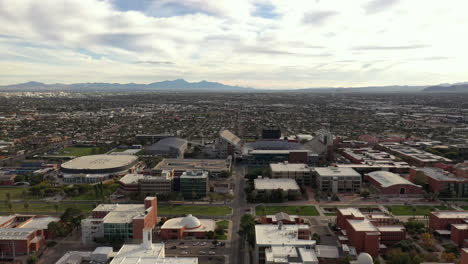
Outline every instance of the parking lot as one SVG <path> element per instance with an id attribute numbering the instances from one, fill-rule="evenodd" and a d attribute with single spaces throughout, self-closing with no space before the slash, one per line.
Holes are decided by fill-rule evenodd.
<path id="1" fill-rule="evenodd" d="M 181 257 L 186 256 L 196 256 L 201 259 L 205 259 L 209 262 L 206 263 L 224 263 L 224 257 L 227 253 L 227 247 L 225 243 L 220 241 L 223 244 L 214 245 L 213 240 L 199 239 L 185 239 L 183 240 L 170 240 L 165 242 L 165 250 L 167 256 L 177 256 Z"/>

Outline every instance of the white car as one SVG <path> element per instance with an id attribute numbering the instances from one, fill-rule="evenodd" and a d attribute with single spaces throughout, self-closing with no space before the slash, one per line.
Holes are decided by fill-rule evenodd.
<path id="1" fill-rule="evenodd" d="M 198 253 L 201 255 L 206 255 L 206 252 L 204 251 L 199 251 Z"/>
<path id="2" fill-rule="evenodd" d="M 199 242 L 193 242 L 192 246 L 193 245 L 194 246 L 198 246 L 199 244 Z"/>
<path id="3" fill-rule="evenodd" d="M 207 244 L 207 242 L 201 242 L 200 245 L 202 246 L 206 246 Z"/>
<path id="4" fill-rule="evenodd" d="M 215 255 L 217 253 L 213 251 L 209 251 L 208 254 L 211 255 Z"/>
<path id="5" fill-rule="evenodd" d="M 186 251 L 182 251 L 181 254 L 183 255 L 187 255 L 189 253 Z"/>

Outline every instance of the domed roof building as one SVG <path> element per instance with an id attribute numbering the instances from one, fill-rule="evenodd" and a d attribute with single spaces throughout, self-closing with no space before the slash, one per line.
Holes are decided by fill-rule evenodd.
<path id="1" fill-rule="evenodd" d="M 169 219 L 163 224 L 161 228 L 160 235 L 162 239 L 182 239 L 183 237 L 190 236 L 198 238 L 205 238 L 207 233 L 211 231 L 214 232 L 216 225 L 216 221 L 209 219 L 199 219 L 190 214 L 189 214 L 184 217 L 180 217 Z"/>
<path id="2" fill-rule="evenodd" d="M 358 264 L 373 264 L 373 259 L 371 255 L 367 253 L 363 252 L 359 254 L 357 260 Z"/>

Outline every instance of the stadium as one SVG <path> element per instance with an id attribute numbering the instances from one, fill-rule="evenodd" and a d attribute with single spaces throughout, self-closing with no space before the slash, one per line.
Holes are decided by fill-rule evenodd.
<path id="1" fill-rule="evenodd" d="M 104 155 L 92 155 L 79 157 L 64 163 L 61 165 L 61 169 L 62 173 L 69 174 L 109 174 L 124 173 L 135 165 L 138 161 L 138 157 L 133 155 Z"/>

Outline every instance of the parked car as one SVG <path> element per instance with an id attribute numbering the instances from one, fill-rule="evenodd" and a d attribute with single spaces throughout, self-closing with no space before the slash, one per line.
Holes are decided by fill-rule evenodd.
<path id="1" fill-rule="evenodd" d="M 176 249 L 178 247 L 174 245 L 175 246 L 170 247 L 170 249 Z"/>
<path id="2" fill-rule="evenodd" d="M 208 254 L 211 255 L 215 255 L 217 253 L 213 251 L 209 251 Z"/>
<path id="3" fill-rule="evenodd" d="M 198 253 L 201 255 L 206 255 L 206 252 L 204 251 L 199 251 Z"/>
<path id="4" fill-rule="evenodd" d="M 187 255 L 189 253 L 186 251 L 181 251 L 182 256 L 183 255 Z"/>

